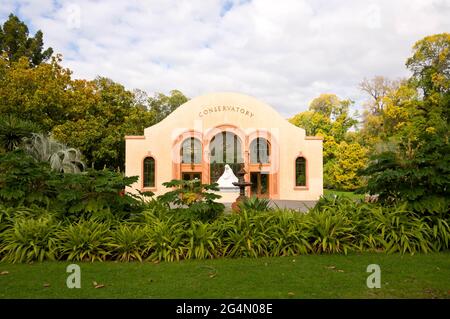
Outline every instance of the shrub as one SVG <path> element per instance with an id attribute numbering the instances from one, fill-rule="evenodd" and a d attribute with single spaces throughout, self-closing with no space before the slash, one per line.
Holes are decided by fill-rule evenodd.
<path id="1" fill-rule="evenodd" d="M 333 214 L 339 216 L 343 216 L 347 221 L 351 221 L 353 228 L 352 233 L 353 237 L 352 241 L 356 249 L 357 246 L 360 250 L 369 249 L 373 250 L 378 249 L 380 245 L 374 235 L 375 235 L 373 227 L 368 221 L 372 219 L 373 212 L 382 208 L 381 206 L 367 203 L 352 199 L 347 197 L 330 195 L 330 196 L 322 196 L 310 213 L 316 213 L 327 212 L 327 214 Z M 311 226 L 318 222 L 317 219 L 316 221 L 312 221 Z"/>
<path id="2" fill-rule="evenodd" d="M 437 251 L 448 248 L 450 235 L 450 231 L 447 214 L 441 214 L 435 213 L 429 216 L 416 213 L 407 203 L 392 205 L 383 205 L 371 203 L 363 203 L 346 198 L 335 197 L 327 197 L 321 199 L 317 204 L 312 211 L 317 213 L 324 212 L 333 213 L 338 216 L 345 216 L 351 223 L 353 227 L 352 235 L 354 236 L 352 243 L 362 251 L 369 250 L 385 251 L 389 253 L 396 252 L 413 254 L 417 252 L 422 252 Z"/>
<path id="3" fill-rule="evenodd" d="M 217 232 L 212 225 L 208 223 L 204 223 L 200 221 L 193 221 L 190 225 L 190 227 L 186 230 L 186 234 L 188 243 L 186 253 L 186 258 L 190 259 L 191 258 L 203 259 L 212 258 L 220 256 L 221 239 Z"/>
<path id="4" fill-rule="evenodd" d="M 171 261 L 183 259 L 186 251 L 186 244 L 184 238 L 184 224 L 177 222 L 170 218 L 167 219 L 163 220 L 155 219 L 153 223 L 149 227 L 149 254 L 147 259 L 151 261 Z"/>
<path id="5" fill-rule="evenodd" d="M 66 216 L 72 220 L 76 220 L 92 216 L 97 219 L 110 219 L 116 217 L 121 220 L 130 217 L 131 213 L 141 210 L 143 206 L 143 201 L 137 196 L 129 194 L 122 194 L 123 190 L 137 180 L 137 176 L 131 177 L 125 177 L 120 173 L 105 169 L 101 170 L 90 169 L 78 174 L 71 173 L 59 174 L 59 177 L 49 182 L 58 191 L 55 202 L 56 207 L 65 212 Z M 151 193 L 142 193 L 145 195 L 151 195 Z"/>
<path id="6" fill-rule="evenodd" d="M 6 261 L 14 263 L 21 262 L 42 261 L 46 259 L 53 260 L 56 258 L 57 249 L 55 233 L 58 228 L 58 224 L 51 217 L 41 217 L 37 219 L 25 218 L 16 218 L 11 227 L 7 228 L 4 232 L 0 234 L 1 240 L 1 253 L 3 256 L 2 261 Z"/>
<path id="7" fill-rule="evenodd" d="M 387 253 L 399 252 L 404 253 L 429 252 L 433 250 L 432 239 L 432 230 L 425 220 L 414 213 L 408 210 L 407 205 L 404 204 L 393 207 L 389 210 L 385 209 L 377 210 L 373 211 L 373 218 L 367 221 L 373 226 L 373 232 L 377 238 L 380 245 Z"/>
<path id="8" fill-rule="evenodd" d="M 46 207 L 48 206 L 55 193 L 55 189 L 50 186 L 48 181 L 54 178 L 54 173 L 52 172 L 48 163 L 38 162 L 32 157 L 19 150 L 0 155 L 0 199 L 3 204 L 9 206 L 15 206 L 37 204 Z"/>
<path id="9" fill-rule="evenodd" d="M 343 214 L 335 214 L 333 211 L 327 210 L 321 211 L 312 211 L 309 216 L 310 241 L 314 251 L 320 253 L 338 253 L 343 252 L 346 254 L 348 250 L 354 247 L 354 226 L 352 225 L 352 221 Z"/>
<path id="10" fill-rule="evenodd" d="M 110 231 L 108 224 L 92 220 L 81 220 L 77 222 L 69 225 L 57 233 L 58 246 L 60 255 L 63 259 L 71 261 L 104 261 L 111 253 L 108 245 L 111 243 Z"/>
<path id="11" fill-rule="evenodd" d="M 268 235 L 263 231 L 261 231 L 261 225 L 269 215 L 265 214 L 261 214 L 261 218 L 258 219 L 258 215 L 254 212 L 244 210 L 239 214 L 228 215 L 224 220 L 221 232 L 222 232 L 224 248 L 223 249 L 223 255 L 231 257 L 250 257 L 267 256 Z"/>
<path id="12" fill-rule="evenodd" d="M 111 255 L 120 261 L 130 261 L 137 260 L 141 261 L 145 258 L 149 248 L 148 227 L 139 225 L 133 225 L 126 224 L 122 225 L 119 225 L 115 230 L 111 232 L 111 242 L 107 245 L 112 248 Z"/>
<path id="13" fill-rule="evenodd" d="M 73 221 L 83 218 L 94 216 L 96 218 L 122 220 L 128 218 L 134 213 L 141 211 L 144 207 L 144 198 L 153 195 L 150 191 L 136 195 L 123 192 L 125 188 L 137 180 L 137 176 L 127 178 L 120 173 L 106 169 L 97 171 L 98 170 L 89 169 L 81 173 L 57 173 L 52 170 L 47 162 L 37 162 L 34 158 L 20 150 L 0 155 L 0 202 L 9 207 L 21 206 L 51 208 L 59 213 L 61 218 L 67 218 Z"/>
<path id="14" fill-rule="evenodd" d="M 194 220 L 211 221 L 218 217 L 224 210 L 225 206 L 221 203 L 214 202 L 215 200 L 220 198 L 221 196 L 214 193 L 214 191 L 218 191 L 217 183 L 211 184 L 202 184 L 199 179 L 189 180 L 174 180 L 162 184 L 168 188 L 174 188 L 174 190 L 165 193 L 165 194 L 158 196 L 158 200 L 167 205 L 175 207 L 172 211 L 174 213 L 185 219 Z"/>
<path id="15" fill-rule="evenodd" d="M 0 205 L 0 233 L 5 229 L 10 226 L 11 222 L 11 217 L 13 214 L 14 208 L 10 207 L 6 207 L 2 205 Z M 0 239 L 0 246 L 1 244 L 1 237 Z"/>
<path id="16" fill-rule="evenodd" d="M 243 209 L 240 214 L 223 215 L 209 222 L 181 218 L 159 200 L 151 201 L 143 212 L 135 214 L 132 222 L 116 224 L 102 222 L 93 218 L 65 224 L 57 223 L 53 213 L 38 207 L 33 208 L 19 207 L 10 208 L 0 207 L 0 255 L 4 261 L 19 262 L 59 258 L 65 260 L 89 261 L 111 259 L 126 261 L 138 260 L 167 261 L 198 258 L 282 256 L 292 256 L 311 253 L 346 253 L 351 250 L 396 252 L 410 254 L 448 249 L 450 235 L 449 216 L 445 214 L 424 216 L 411 210 L 407 205 L 383 206 L 378 204 L 358 202 L 348 198 L 322 198 L 317 205 L 306 214 L 288 210 L 272 210 L 264 212 Z"/>
<path id="17" fill-rule="evenodd" d="M 137 223 L 147 224 L 151 224 L 157 220 L 161 220 L 173 218 L 173 214 L 170 209 L 167 205 L 156 199 L 152 199 L 149 203 L 147 203 L 144 209 L 140 212 L 135 213 L 130 216 L 130 222 Z"/>
<path id="18" fill-rule="evenodd" d="M 449 248 L 450 240 L 450 217 L 447 213 L 447 219 L 442 217 L 434 216 L 428 216 L 423 219 L 428 223 L 429 227 L 430 225 L 430 230 L 432 235 L 432 239 L 431 244 L 434 251 L 440 251 Z"/>
<path id="19" fill-rule="evenodd" d="M 42 217 L 48 217 L 55 218 L 56 214 L 53 212 L 38 206 L 32 205 L 28 207 L 25 206 L 9 207 L 0 206 L 0 214 L 4 214 L 4 217 L 7 223 L 8 219 L 11 223 L 15 219 L 23 218 L 24 219 L 36 219 Z M 2 218 L 0 216 L 0 221 Z"/>
<path id="20" fill-rule="evenodd" d="M 437 139 L 429 140 L 415 148 L 415 157 L 407 156 L 408 151 L 411 147 L 409 142 L 399 146 L 397 152 L 386 152 L 373 156 L 371 162 L 368 167 L 359 173 L 368 177 L 368 184 L 359 191 L 374 195 L 378 195 L 379 201 L 385 204 L 398 203 L 405 202 L 413 210 L 422 214 L 435 214 L 441 212 L 448 212 L 450 209 L 450 200 L 448 195 L 450 184 L 450 157 L 441 155 L 450 153 L 450 144 L 445 139 L 444 135 L 432 134 Z"/>
<path id="21" fill-rule="evenodd" d="M 239 202 L 239 208 L 242 210 L 264 211 L 266 211 L 270 210 L 270 203 L 271 203 L 270 199 L 263 198 L 259 198 L 255 196 L 251 196 L 253 197 L 247 197 L 242 201 Z"/>
<path id="22" fill-rule="evenodd" d="M 299 215 L 298 213 L 287 210 L 278 210 L 271 213 L 272 218 L 270 219 L 270 223 L 264 225 L 264 229 L 259 230 L 265 232 L 269 239 L 268 250 L 270 256 L 293 256 L 301 254 L 305 254 L 312 252 L 312 248 L 308 240 L 310 232 L 309 225 L 304 221 L 306 220 L 305 215 Z"/>

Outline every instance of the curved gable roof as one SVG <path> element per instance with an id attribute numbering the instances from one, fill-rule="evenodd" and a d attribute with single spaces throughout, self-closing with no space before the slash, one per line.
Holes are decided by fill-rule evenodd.
<path id="1" fill-rule="evenodd" d="M 150 131 L 173 127 L 193 127 L 197 121 L 201 121 L 204 128 L 213 127 L 222 124 L 234 124 L 241 127 L 251 127 L 272 128 L 274 127 L 301 130 L 301 134 L 305 136 L 305 130 L 295 126 L 288 121 L 269 105 L 251 96 L 245 94 L 230 92 L 217 92 L 203 95 L 196 97 L 181 105 L 173 112 L 162 121 L 152 126 L 145 129 L 144 136 L 151 132 Z"/>

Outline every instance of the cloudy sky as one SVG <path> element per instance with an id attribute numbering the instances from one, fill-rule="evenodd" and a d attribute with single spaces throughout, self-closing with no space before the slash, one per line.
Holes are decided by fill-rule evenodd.
<path id="1" fill-rule="evenodd" d="M 33 33 L 40 28 L 44 32 L 44 43 L 63 55 L 63 64 L 73 70 L 75 77 L 92 79 L 101 74 L 123 84 L 129 89 L 140 88 L 150 94 L 178 89 L 190 97 L 214 91 L 236 91 L 252 95 L 270 104 L 287 117 L 307 109 L 309 102 L 321 93 L 334 93 L 343 98 L 352 98 L 359 106 L 364 97 L 357 87 L 361 79 L 381 75 L 393 78 L 408 76 L 404 64 L 414 42 L 427 35 L 450 31 L 450 0 L 388 0 L 384 1 L 332 0 L 231 0 L 155 0 L 99 1 L 77 0 L 68 1 L 54 0 L 1 0 L 0 20 L 4 21 L 11 11 L 27 23 Z"/>

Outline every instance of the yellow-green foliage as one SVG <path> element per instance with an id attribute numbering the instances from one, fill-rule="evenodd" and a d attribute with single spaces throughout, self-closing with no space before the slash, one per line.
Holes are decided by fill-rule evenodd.
<path id="1" fill-rule="evenodd" d="M 352 126 L 358 122 L 349 115 L 349 107 L 353 102 L 349 100 L 340 100 L 335 94 L 322 94 L 311 102 L 309 110 L 298 114 L 289 120 L 293 124 L 306 130 L 306 135 L 315 135 L 324 137 L 323 138 L 324 183 L 325 187 L 344 190 L 353 190 L 363 185 L 364 183 L 363 179 L 356 174 L 358 170 L 365 167 L 367 162 L 367 152 L 366 148 L 360 145 L 358 139 L 354 132 L 349 131 Z"/>
<path id="2" fill-rule="evenodd" d="M 363 185 L 363 181 L 357 171 L 367 166 L 367 150 L 358 143 L 349 143 L 342 141 L 336 148 L 334 158 L 327 163 L 324 168 L 324 182 L 326 186 L 336 189 L 349 190 L 353 190 Z"/>

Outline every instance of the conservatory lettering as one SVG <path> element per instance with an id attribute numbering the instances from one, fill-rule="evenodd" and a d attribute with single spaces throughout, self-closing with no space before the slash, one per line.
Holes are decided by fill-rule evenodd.
<path id="1" fill-rule="evenodd" d="M 207 107 L 198 113 L 198 116 L 201 117 L 206 116 L 206 115 L 218 112 L 235 112 L 251 118 L 254 116 L 254 113 L 243 107 L 231 106 L 216 106 L 212 107 Z"/>

